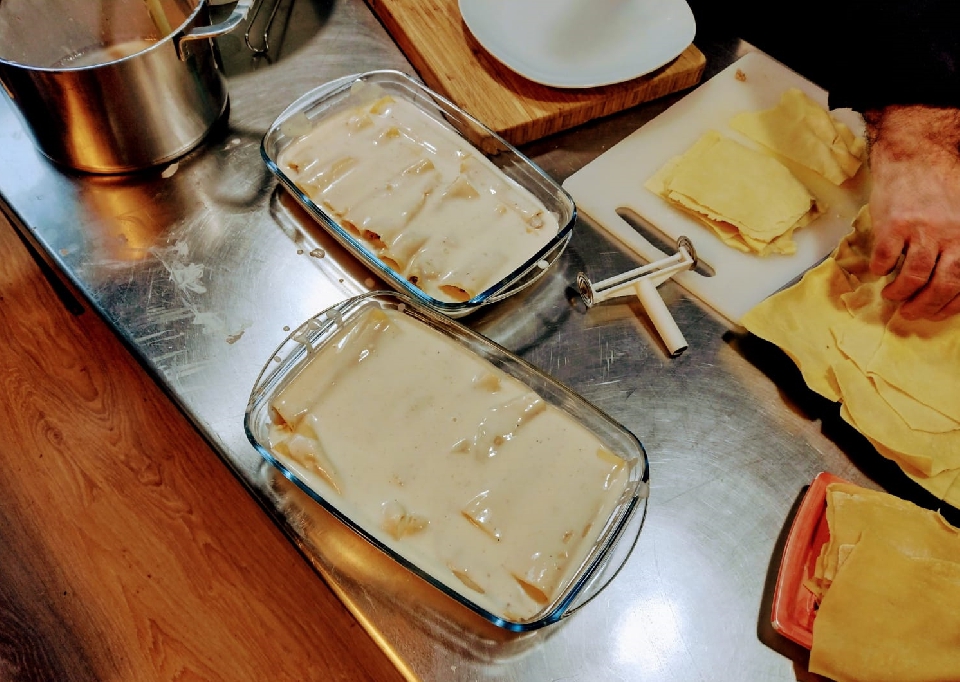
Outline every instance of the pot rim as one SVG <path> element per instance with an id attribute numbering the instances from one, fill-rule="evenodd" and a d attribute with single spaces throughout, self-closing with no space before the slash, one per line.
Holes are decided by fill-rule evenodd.
<path id="1" fill-rule="evenodd" d="M 208 0 L 200 0 L 193 10 L 179 26 L 166 35 L 133 54 L 98 63 L 72 66 L 67 65 L 55 67 L 33 65 L 20 62 L 0 56 L 0 64 L 34 72 L 53 73 L 91 71 L 137 58 L 147 53 L 158 50 L 167 42 L 172 43 L 178 55 L 181 59 L 181 43 L 189 40 L 215 37 L 229 32 L 245 19 L 253 0 L 238 0 L 236 6 L 229 17 L 222 22 L 190 31 L 185 30 L 194 23 L 205 4 L 210 4 Z"/>

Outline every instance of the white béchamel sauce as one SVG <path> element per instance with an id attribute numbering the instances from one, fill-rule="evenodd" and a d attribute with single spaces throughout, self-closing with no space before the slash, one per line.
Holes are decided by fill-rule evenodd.
<path id="1" fill-rule="evenodd" d="M 396 310 L 371 310 L 345 325 L 332 342 L 324 345 L 273 399 L 269 446 L 280 459 L 345 514 L 392 549 L 453 590 L 496 615 L 515 622 L 533 618 L 563 590 L 581 566 L 626 489 L 629 473 L 626 462 L 605 448 L 596 435 L 512 377 L 430 327 Z"/>
<path id="2" fill-rule="evenodd" d="M 532 193 L 512 182 L 483 155 L 455 133 L 412 103 L 385 96 L 369 104 L 338 112 L 286 148 L 279 157 L 279 166 L 311 199 L 367 245 L 386 265 L 437 300 L 459 302 L 468 300 L 504 279 L 558 234 L 557 220 Z"/>

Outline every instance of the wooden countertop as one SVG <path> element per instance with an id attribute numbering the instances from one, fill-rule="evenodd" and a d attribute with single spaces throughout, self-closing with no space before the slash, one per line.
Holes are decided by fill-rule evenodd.
<path id="1" fill-rule="evenodd" d="M 398 681 L 402 677 L 317 574 L 307 564 L 210 447 L 94 312 L 69 313 L 8 221 L 0 213 L 0 471 L 0 662 L 0 681 L 91 680 L 352 680 Z"/>

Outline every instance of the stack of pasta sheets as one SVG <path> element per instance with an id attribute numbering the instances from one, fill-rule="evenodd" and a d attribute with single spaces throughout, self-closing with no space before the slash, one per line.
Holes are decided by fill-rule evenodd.
<path id="1" fill-rule="evenodd" d="M 707 132 L 685 154 L 670 161 L 646 183 L 646 187 L 697 218 L 714 232 L 726 244 L 741 251 L 761 254 L 796 252 L 796 246 L 792 239 L 793 232 L 818 217 L 822 211 L 815 197 L 785 166 L 772 157 L 749 148 L 712 130 Z"/>
<path id="2" fill-rule="evenodd" d="M 797 250 L 792 233 L 817 219 L 829 208 L 781 160 L 787 160 L 815 173 L 838 187 L 858 173 L 865 153 L 865 142 L 799 89 L 791 88 L 784 92 L 777 106 L 766 110 L 741 112 L 730 121 L 730 127 L 759 145 L 754 149 L 715 130 L 708 130 L 682 155 L 672 158 L 644 183 L 647 189 L 699 220 L 727 245 L 740 251 L 765 256 L 772 254 L 791 255 Z"/>
<path id="3" fill-rule="evenodd" d="M 872 234 L 869 216 L 864 209 L 856 221 L 853 230 L 826 261 L 807 272 L 799 283 L 769 298 L 747 313 L 741 322 L 750 332 L 779 346 L 797 363 L 809 388 L 840 404 L 842 417 L 870 440 L 880 454 L 896 462 L 909 477 L 951 506 L 960 506 L 960 315 L 943 321 L 905 320 L 899 313 L 899 306 L 884 299 L 880 292 L 893 276 L 877 277 L 868 271 Z"/>
<path id="4" fill-rule="evenodd" d="M 834 483 L 827 487 L 826 512 L 830 535 L 817 560 L 814 574 L 806 584 L 818 596 L 819 606 L 814 623 L 809 669 L 839 682 L 912 682 L 960 679 L 960 573 L 960 532 L 937 514 L 890 495 L 848 484 Z"/>

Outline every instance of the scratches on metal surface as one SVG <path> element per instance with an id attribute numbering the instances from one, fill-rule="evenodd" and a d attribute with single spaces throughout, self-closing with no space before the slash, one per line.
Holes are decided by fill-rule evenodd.
<path id="1" fill-rule="evenodd" d="M 180 349 L 160 355 L 153 359 L 156 364 L 162 368 L 162 364 L 166 361 L 181 355 L 184 351 Z"/>
<path id="2" fill-rule="evenodd" d="M 166 270 L 170 279 L 178 290 L 182 292 L 189 292 L 203 294 L 208 290 L 201 280 L 204 273 L 204 264 L 188 261 L 189 255 L 189 244 L 183 240 L 177 240 L 171 247 L 155 247 L 149 250 L 160 262 Z"/>
<path id="3" fill-rule="evenodd" d="M 137 344 L 146 343 L 150 343 L 154 341 L 163 340 L 167 338 L 173 338 L 177 336 L 183 336 L 180 334 L 175 334 L 174 337 L 168 337 L 170 330 L 165 329 L 157 332 L 146 334 L 142 336 L 136 337 L 132 340 Z"/>
<path id="4" fill-rule="evenodd" d="M 195 313 L 194 310 L 188 307 L 183 307 L 168 309 L 155 307 L 146 309 L 144 317 L 144 322 L 149 325 L 167 325 L 185 319 L 192 319 Z"/>
<path id="5" fill-rule="evenodd" d="M 678 499 L 696 491 L 704 487 L 714 483 L 718 480 L 713 478 L 709 478 L 695 485 L 689 487 L 666 499 L 661 501 L 660 504 L 666 505 Z"/>
<path id="6" fill-rule="evenodd" d="M 195 262 L 190 259 L 190 247 L 188 242 L 179 238 L 169 247 L 155 247 L 150 250 L 164 268 L 183 304 L 180 308 L 153 317 L 150 321 L 154 323 L 168 323 L 189 318 L 192 324 L 202 327 L 204 334 L 222 337 L 229 344 L 237 343 L 251 323 L 245 320 L 240 322 L 237 328 L 231 328 L 221 313 L 202 309 L 197 300 L 209 291 L 203 279 L 208 268 L 201 262 Z"/>
<path id="7" fill-rule="evenodd" d="M 202 371 L 211 363 L 204 361 L 198 362 L 190 363 L 176 367 L 173 371 L 174 378 L 179 381 L 184 378 Z"/>

